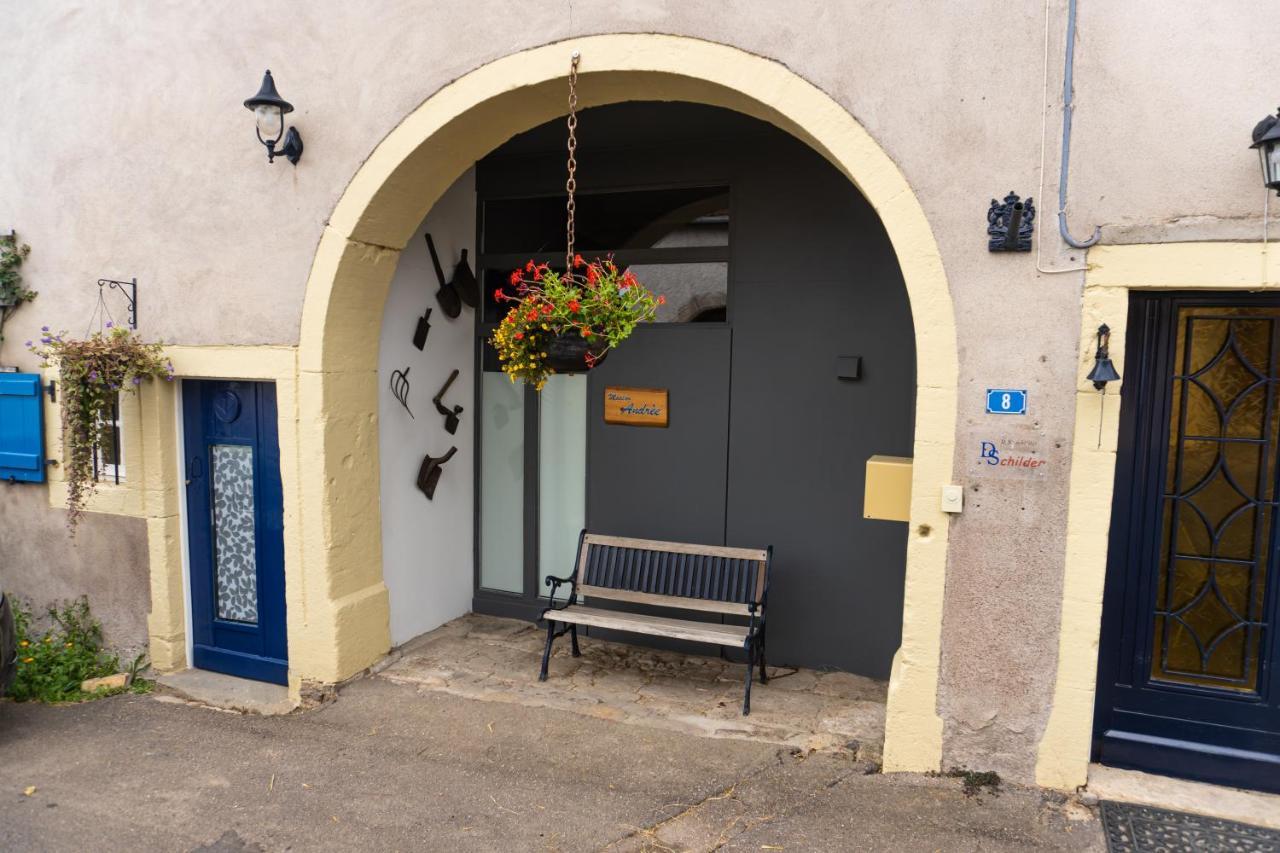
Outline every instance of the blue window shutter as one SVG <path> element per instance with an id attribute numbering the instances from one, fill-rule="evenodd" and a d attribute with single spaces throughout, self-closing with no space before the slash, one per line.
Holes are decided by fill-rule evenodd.
<path id="1" fill-rule="evenodd" d="M 0 373 L 0 481 L 45 482 L 43 415 L 40 377 L 36 374 L 16 374 Z"/>

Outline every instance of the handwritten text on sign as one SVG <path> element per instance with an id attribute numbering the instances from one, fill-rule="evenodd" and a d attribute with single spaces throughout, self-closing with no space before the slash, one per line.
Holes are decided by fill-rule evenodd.
<path id="1" fill-rule="evenodd" d="M 668 393 L 666 389 L 633 388 L 625 387 L 606 387 L 604 405 L 604 421 L 609 424 L 660 427 L 668 427 Z"/>

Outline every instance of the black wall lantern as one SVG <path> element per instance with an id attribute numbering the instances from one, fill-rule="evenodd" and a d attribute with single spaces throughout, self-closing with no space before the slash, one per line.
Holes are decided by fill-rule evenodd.
<path id="1" fill-rule="evenodd" d="M 1259 151 L 1263 175 L 1264 187 L 1275 190 L 1280 196 L 1280 109 L 1275 116 L 1267 116 L 1255 126 L 1252 135 L 1253 143 L 1250 147 Z"/>
<path id="2" fill-rule="evenodd" d="M 276 155 L 283 155 L 295 166 L 303 153 L 303 143 L 300 135 L 292 125 L 285 131 L 284 114 L 294 111 L 293 105 L 281 98 L 277 92 L 271 72 L 267 69 L 258 93 L 244 101 L 244 106 L 254 112 L 258 139 L 267 149 L 269 162 L 273 162 Z M 275 147 L 283 138 L 284 142 L 280 148 Z"/>
<path id="3" fill-rule="evenodd" d="M 1107 383 L 1121 379 L 1109 356 L 1109 350 L 1110 328 L 1105 324 L 1098 326 L 1097 335 L 1097 348 L 1095 356 L 1095 364 L 1087 378 L 1097 390 L 1104 391 Z"/>

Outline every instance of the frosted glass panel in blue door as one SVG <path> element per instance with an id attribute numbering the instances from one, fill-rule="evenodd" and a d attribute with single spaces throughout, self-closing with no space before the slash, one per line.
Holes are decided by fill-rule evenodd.
<path id="1" fill-rule="evenodd" d="M 211 480 L 213 503 L 214 550 L 218 616 L 222 619 L 253 624 L 258 620 L 254 508 L 253 447 L 246 445 L 230 445 L 220 444 L 211 446 Z"/>

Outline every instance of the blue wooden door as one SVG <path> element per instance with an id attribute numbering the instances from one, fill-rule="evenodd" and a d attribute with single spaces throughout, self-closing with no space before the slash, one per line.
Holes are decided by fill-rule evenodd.
<path id="1" fill-rule="evenodd" d="M 194 662 L 195 667 L 268 682 L 287 683 L 282 491 L 280 475 L 275 386 L 270 383 L 212 380 L 187 380 L 183 382 L 187 507 Z"/>
<path id="2" fill-rule="evenodd" d="M 1231 785 L 1280 792 L 1280 582 L 1280 318 L 1280 297 L 1273 295 L 1163 294 L 1136 296 L 1131 304 L 1119 451 L 1100 654 L 1094 756 L 1103 763 Z"/>

